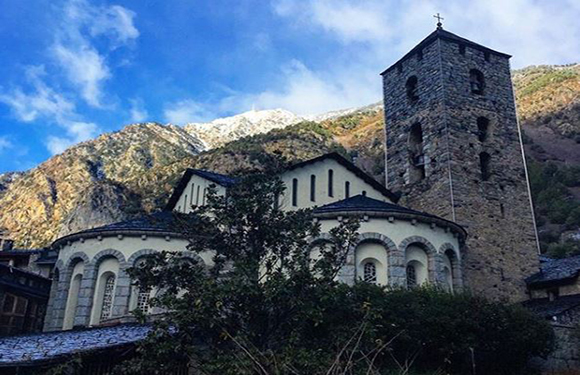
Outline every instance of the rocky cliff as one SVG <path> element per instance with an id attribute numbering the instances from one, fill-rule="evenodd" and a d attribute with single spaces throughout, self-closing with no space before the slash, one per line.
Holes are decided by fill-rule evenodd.
<path id="1" fill-rule="evenodd" d="M 151 123 L 129 125 L 118 132 L 103 135 L 93 140 L 79 144 L 24 173 L 0 175 L 0 228 L 5 227 L 22 247 L 46 245 L 59 236 L 81 229 L 109 223 L 163 207 L 174 184 L 186 167 L 202 168 L 234 174 L 240 171 L 262 169 L 282 156 L 290 162 L 307 159 L 331 151 L 338 151 L 356 160 L 356 164 L 380 181 L 384 182 L 383 115 L 380 104 L 308 117 L 308 121 L 285 110 L 253 111 L 205 124 L 189 124 L 184 127 Z M 513 72 L 521 123 L 526 135 L 526 150 L 541 171 L 550 163 L 568 167 L 580 164 L 580 146 L 575 142 L 580 130 L 580 86 L 578 65 L 563 67 L 532 67 Z M 578 228 L 573 224 L 554 224 L 543 210 L 539 210 L 540 226 L 556 232 L 556 238 L 549 238 L 545 247 L 560 241 L 562 233 Z M 575 186 L 565 186 L 564 197 L 572 203 L 580 201 L 580 194 L 575 198 Z M 544 191 L 538 184 L 534 184 L 536 198 Z"/>

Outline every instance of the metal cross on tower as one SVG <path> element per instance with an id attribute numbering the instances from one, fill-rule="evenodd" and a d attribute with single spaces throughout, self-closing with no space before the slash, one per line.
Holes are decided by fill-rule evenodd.
<path id="1" fill-rule="evenodd" d="M 437 28 L 440 29 L 442 28 L 442 23 L 441 21 L 445 19 L 439 15 L 441 14 L 439 13 L 438 13 L 432 17 L 437 18 L 438 22 L 437 24 Z"/>

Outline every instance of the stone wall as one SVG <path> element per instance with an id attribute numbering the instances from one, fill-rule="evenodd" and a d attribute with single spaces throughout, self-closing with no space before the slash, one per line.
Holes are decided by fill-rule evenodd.
<path id="1" fill-rule="evenodd" d="M 580 339 L 578 335 L 578 327 L 576 326 L 557 324 L 552 324 L 556 340 L 556 346 L 553 352 L 546 358 L 535 358 L 531 361 L 531 365 L 535 368 L 548 373 L 556 371 L 576 370 L 580 368 Z"/>
<path id="2" fill-rule="evenodd" d="M 454 221 L 465 227 L 468 233 L 463 264 L 465 281 L 468 287 L 489 297 L 522 300 L 526 298 L 524 279 L 539 270 L 535 231 L 515 109 L 508 57 L 490 52 L 487 57 L 483 50 L 467 46 L 462 55 L 457 42 L 436 38 L 423 48 L 422 56 L 416 53 L 397 63 L 402 67 L 389 70 L 383 75 L 386 134 L 387 185 L 390 189 L 403 192 L 403 204 L 415 209 L 429 212 Z M 411 159 L 408 143 L 410 128 L 420 122 L 423 132 L 423 149 L 425 157 L 425 179 L 413 182 L 410 175 Z M 470 69 L 479 69 L 485 75 L 485 89 L 483 95 L 472 94 L 470 86 Z M 407 98 L 405 84 L 412 74 L 418 77 L 418 101 L 412 102 Z M 479 155 L 486 151 L 491 157 L 490 167 L 491 177 L 486 181 L 482 180 Z M 489 135 L 485 141 L 480 141 L 477 120 L 481 116 L 488 118 L 490 125 Z"/>

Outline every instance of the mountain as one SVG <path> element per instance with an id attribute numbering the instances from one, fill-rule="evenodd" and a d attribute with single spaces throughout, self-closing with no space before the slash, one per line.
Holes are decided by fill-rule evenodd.
<path id="1" fill-rule="evenodd" d="M 286 110 L 280 109 L 273 109 L 275 110 L 250 111 L 230 117 L 217 119 L 207 123 L 192 123 L 186 124 L 184 128 L 187 132 L 203 141 L 206 149 L 210 149 L 221 146 L 226 143 L 246 136 L 265 133 L 271 130 L 285 127 L 303 121 L 304 119 Z"/>
<path id="2" fill-rule="evenodd" d="M 333 112 L 302 118 L 284 110 L 253 111 L 203 124 L 192 123 L 182 127 L 152 123 L 130 125 L 119 131 L 76 145 L 27 172 L 13 175 L 0 175 L 0 228 L 5 227 L 22 247 L 47 245 L 58 236 L 74 231 L 123 219 L 163 207 L 173 186 L 187 167 L 203 168 L 233 175 L 248 170 L 262 170 L 277 163 L 281 156 L 289 162 L 307 159 L 331 151 L 337 151 L 355 160 L 357 165 L 380 181 L 384 182 L 384 124 L 382 106 L 377 103 L 365 107 Z M 578 64 L 564 67 L 549 66 L 531 67 L 513 72 L 521 124 L 524 132 L 538 222 L 544 249 L 565 254 L 575 251 L 565 240 L 574 236 L 580 225 L 580 212 L 576 223 L 574 209 L 580 202 L 580 182 L 576 185 L 575 174 L 579 166 L 577 136 L 580 132 Z"/>

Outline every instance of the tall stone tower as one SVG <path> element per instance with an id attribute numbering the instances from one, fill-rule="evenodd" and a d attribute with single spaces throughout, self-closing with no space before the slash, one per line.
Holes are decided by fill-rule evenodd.
<path id="1" fill-rule="evenodd" d="M 495 299 L 524 300 L 526 296 L 524 279 L 539 270 L 537 238 L 510 74 L 509 55 L 495 51 L 446 31 L 439 24 L 437 29 L 383 73 L 384 101 L 386 132 L 386 181 L 389 188 L 403 193 L 403 203 L 412 208 L 439 215 L 464 226 L 469 234 L 462 253 L 463 272 L 466 286 L 474 292 Z"/>

